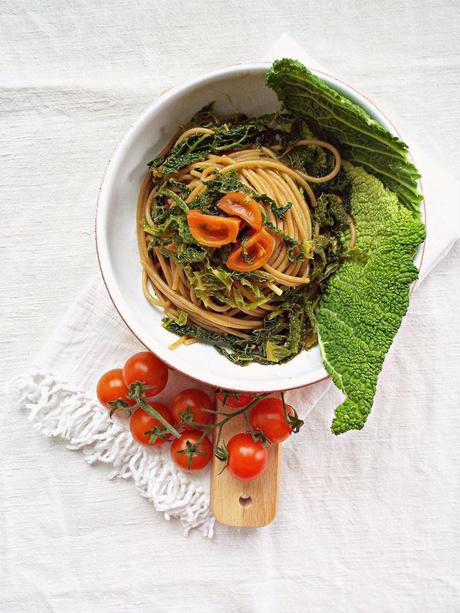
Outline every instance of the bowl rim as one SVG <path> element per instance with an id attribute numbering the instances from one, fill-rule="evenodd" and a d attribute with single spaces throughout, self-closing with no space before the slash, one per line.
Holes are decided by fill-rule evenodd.
<path id="1" fill-rule="evenodd" d="M 138 341 L 151 352 L 156 353 L 134 330 L 113 294 L 117 292 L 116 286 L 111 287 L 108 259 L 106 239 L 104 234 L 101 230 L 103 202 L 107 203 L 106 193 L 114 178 L 113 173 L 114 167 L 118 158 L 129 143 L 134 139 L 145 123 L 159 106 L 185 94 L 189 89 L 204 85 L 216 79 L 230 75 L 245 73 L 258 73 L 269 70 L 273 62 L 251 62 L 253 63 L 234 64 L 208 72 L 188 80 L 181 85 L 171 87 L 159 94 L 131 124 L 123 136 L 116 145 L 108 161 L 100 184 L 96 206 L 94 228 L 97 259 L 102 279 L 110 299 L 122 321 Z M 373 100 L 344 81 L 322 70 L 309 69 L 316 75 L 325 80 L 328 84 L 335 83 L 346 92 L 351 93 L 358 103 L 364 103 L 364 107 L 370 107 L 373 115 L 391 132 L 400 137 L 400 133 L 394 124 L 380 109 Z M 331 378 L 323 366 L 311 373 L 311 380 L 299 384 L 284 386 L 284 390 L 294 390 L 321 382 Z M 216 388 L 216 384 L 204 378 L 199 378 L 181 370 L 174 364 L 174 360 L 169 360 L 162 356 L 158 356 L 173 370 L 181 373 L 200 383 Z M 422 268 L 425 250 L 425 241 L 419 247 L 414 259 L 419 269 Z M 269 392 L 278 391 L 273 388 L 268 389 L 255 390 L 250 386 L 237 391 Z M 424 198 L 421 202 L 422 222 L 426 225 L 426 208 Z M 409 295 L 411 295 L 417 283 L 415 279 L 410 288 Z M 420 192 L 423 196 L 422 182 L 418 180 Z M 229 387 L 226 389 L 237 389 Z"/>

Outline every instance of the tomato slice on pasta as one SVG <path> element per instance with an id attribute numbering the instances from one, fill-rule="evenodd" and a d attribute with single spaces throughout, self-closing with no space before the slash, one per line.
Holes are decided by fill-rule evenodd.
<path id="1" fill-rule="evenodd" d="M 241 192 L 230 192 L 222 197 L 217 204 L 218 208 L 219 208 L 229 215 L 240 217 L 245 222 L 252 228 L 256 230 L 260 230 L 263 224 L 261 209 L 258 203 L 247 195 Z"/>
<path id="2" fill-rule="evenodd" d="M 194 239 L 201 245 L 213 247 L 219 247 L 236 241 L 240 225 L 240 219 L 233 217 L 216 216 L 204 214 L 197 210 L 190 210 L 187 215 L 187 220 L 190 231 Z"/>
<path id="3" fill-rule="evenodd" d="M 268 262 L 274 250 L 275 244 L 275 240 L 264 227 L 260 230 L 252 234 L 247 239 L 242 241 L 241 245 L 234 249 L 226 261 L 226 265 L 229 269 L 241 272 L 250 272 L 259 269 Z"/>

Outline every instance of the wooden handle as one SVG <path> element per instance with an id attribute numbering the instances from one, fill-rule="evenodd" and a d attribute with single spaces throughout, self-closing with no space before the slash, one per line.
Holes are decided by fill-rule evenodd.
<path id="1" fill-rule="evenodd" d="M 214 457 L 211 469 L 211 510 L 218 521 L 227 525 L 241 527 L 261 527 L 270 523 L 276 515 L 279 487 L 281 450 L 279 445 L 271 445 L 268 449 L 268 464 L 261 476 L 252 481 L 244 482 L 233 478 L 227 470 L 222 471 L 223 463 Z M 247 427 L 243 416 L 239 415 L 229 421 L 223 428 L 221 442 L 227 442 L 235 434 L 246 431 Z M 231 411 L 226 405 L 223 410 L 221 403 L 216 400 L 216 410 Z"/>

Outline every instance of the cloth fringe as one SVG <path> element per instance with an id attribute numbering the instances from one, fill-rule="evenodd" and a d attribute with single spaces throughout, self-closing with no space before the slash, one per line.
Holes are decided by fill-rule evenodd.
<path id="1" fill-rule="evenodd" d="M 212 538 L 215 520 L 210 511 L 208 494 L 202 486 L 177 469 L 161 450 L 150 450 L 138 444 L 120 421 L 110 418 L 107 411 L 80 392 L 57 380 L 53 375 L 34 369 L 10 382 L 9 389 L 17 395 L 17 401 L 21 409 L 29 411 L 29 418 L 36 430 L 50 437 L 60 437 L 68 441 L 67 448 L 81 451 L 88 464 L 102 462 L 113 466 L 109 478 L 132 479 L 139 493 L 150 501 L 156 510 L 162 512 L 167 520 L 177 517 L 183 525 L 185 534 L 196 527 L 205 536 Z"/>

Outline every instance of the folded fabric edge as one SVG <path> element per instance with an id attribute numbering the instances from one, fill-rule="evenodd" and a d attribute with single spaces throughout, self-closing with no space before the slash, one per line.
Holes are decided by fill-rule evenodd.
<path id="1" fill-rule="evenodd" d="M 160 453 L 144 448 L 134 440 L 124 426 L 109 417 L 108 411 L 53 376 L 38 369 L 32 369 L 27 373 L 16 378 L 7 385 L 7 391 L 16 395 L 15 400 L 21 410 L 30 411 L 28 416 L 37 431 L 49 437 L 59 437 L 68 440 L 67 449 L 82 451 L 85 460 L 91 465 L 98 462 L 112 465 L 113 469 L 109 475 L 110 480 L 116 477 L 132 479 L 139 493 L 150 501 L 156 510 L 164 514 L 165 519 L 179 519 L 187 535 L 191 529 L 197 529 L 206 537 L 213 538 L 215 520 L 210 511 L 208 493 L 179 470 Z"/>

